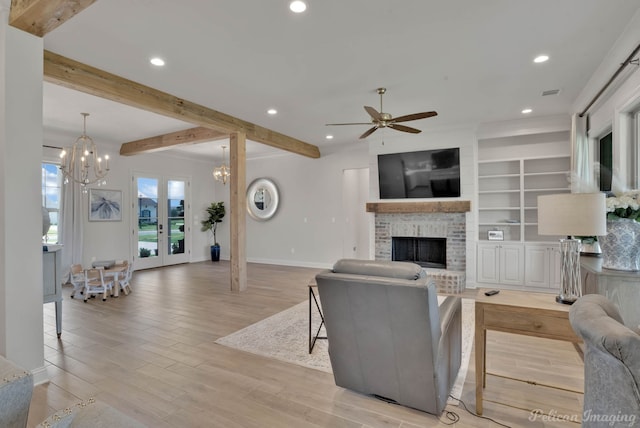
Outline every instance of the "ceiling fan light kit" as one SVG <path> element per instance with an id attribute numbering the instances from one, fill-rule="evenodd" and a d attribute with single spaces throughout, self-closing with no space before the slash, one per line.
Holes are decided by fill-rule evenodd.
<path id="1" fill-rule="evenodd" d="M 386 88 L 377 88 L 377 92 L 380 96 L 380 111 L 378 112 L 375 108 L 368 106 L 364 106 L 364 108 L 371 118 L 371 123 L 343 123 L 325 124 L 329 126 L 356 125 L 369 125 L 373 124 L 374 126 L 362 134 L 359 138 L 362 139 L 366 138 L 378 129 L 383 128 L 390 128 L 399 131 L 416 134 L 421 132 L 421 130 L 404 125 L 400 125 L 397 123 L 422 119 L 436 116 L 437 112 L 433 111 L 410 114 L 395 118 L 390 114 L 383 111 L 383 96 L 386 92 Z"/>

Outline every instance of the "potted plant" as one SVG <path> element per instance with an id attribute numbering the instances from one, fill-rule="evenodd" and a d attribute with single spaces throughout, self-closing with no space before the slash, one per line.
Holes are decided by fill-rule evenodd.
<path id="1" fill-rule="evenodd" d="M 211 231 L 213 236 L 213 241 L 214 243 L 211 247 L 211 261 L 219 261 L 220 253 L 220 247 L 217 241 L 216 236 L 217 224 L 222 221 L 225 215 L 225 208 L 223 202 L 213 202 L 206 209 L 207 218 L 201 221 L 202 226 L 201 231 Z"/>

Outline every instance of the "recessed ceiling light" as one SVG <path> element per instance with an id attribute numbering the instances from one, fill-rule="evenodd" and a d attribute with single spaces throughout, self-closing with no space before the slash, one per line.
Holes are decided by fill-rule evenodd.
<path id="1" fill-rule="evenodd" d="M 163 66 L 165 65 L 165 61 L 162 58 L 156 57 L 150 59 L 150 63 L 155 66 Z"/>
<path id="2" fill-rule="evenodd" d="M 547 61 L 548 59 L 549 61 L 549 56 L 545 55 L 540 55 L 535 58 L 534 57 L 534 62 L 537 63 L 542 63 Z"/>
<path id="3" fill-rule="evenodd" d="M 295 0 L 291 2 L 289 6 L 290 10 L 294 12 L 295 13 L 301 13 L 305 11 L 307 7 L 306 3 L 304 1 L 300 0 Z"/>
<path id="4" fill-rule="evenodd" d="M 326 135 L 325 139 L 326 138 L 328 140 L 330 140 L 334 138 L 334 136 L 332 135 Z"/>
<path id="5" fill-rule="evenodd" d="M 273 108 L 272 108 L 268 110 L 267 109 L 267 113 L 270 115 L 275 115 L 277 114 L 277 110 Z"/>
<path id="6" fill-rule="evenodd" d="M 528 114 L 532 112 L 532 109 L 531 108 L 528 108 L 524 109 L 520 112 L 523 114 Z"/>

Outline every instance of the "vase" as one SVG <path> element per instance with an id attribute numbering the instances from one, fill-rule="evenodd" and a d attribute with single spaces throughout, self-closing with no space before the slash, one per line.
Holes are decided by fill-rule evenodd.
<path id="1" fill-rule="evenodd" d="M 601 246 L 603 259 L 602 268 L 626 271 L 640 271 L 640 223 L 634 220 L 626 218 L 621 218 L 614 220 L 607 220 L 607 235 L 600 237 L 599 239 Z"/>

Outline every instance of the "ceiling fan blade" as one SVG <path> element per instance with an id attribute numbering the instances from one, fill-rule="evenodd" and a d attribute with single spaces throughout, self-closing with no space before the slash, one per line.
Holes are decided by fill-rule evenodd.
<path id="1" fill-rule="evenodd" d="M 429 111 L 431 112 L 425 112 L 406 115 L 402 116 L 392 119 L 393 123 L 410 121 L 432 117 L 437 115 L 437 112 L 433 111 Z"/>
<path id="2" fill-rule="evenodd" d="M 386 126 L 393 129 L 399 131 L 412 133 L 416 134 L 421 132 L 421 130 L 414 128 L 402 125 L 397 125 L 399 124 L 391 123 L 393 124 L 389 124 Z"/>
<path id="3" fill-rule="evenodd" d="M 363 139 L 366 138 L 378 129 L 378 126 L 374 126 L 368 130 L 359 137 L 359 139 Z"/>
<path id="4" fill-rule="evenodd" d="M 380 121 L 382 120 L 382 116 L 381 115 L 375 108 L 368 106 L 364 106 L 364 108 L 371 117 L 376 121 Z"/>
<path id="5" fill-rule="evenodd" d="M 325 126 L 333 126 L 352 125 L 371 125 L 371 122 L 366 122 L 368 123 L 335 123 L 325 124 Z"/>

